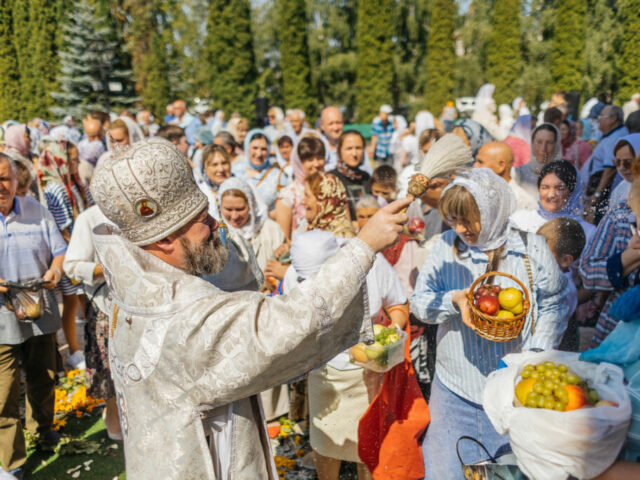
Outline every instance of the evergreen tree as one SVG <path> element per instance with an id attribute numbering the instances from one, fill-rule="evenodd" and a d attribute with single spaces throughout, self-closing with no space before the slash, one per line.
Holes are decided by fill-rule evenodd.
<path id="1" fill-rule="evenodd" d="M 500 0 L 495 3 L 492 22 L 492 29 L 487 47 L 487 65 L 486 74 L 487 80 L 496 86 L 494 98 L 497 104 L 506 103 L 510 104 L 518 94 L 516 83 L 522 71 L 520 18 L 521 0 Z"/>
<path id="2" fill-rule="evenodd" d="M 60 52 L 61 72 L 58 78 L 60 91 L 51 94 L 58 105 L 51 109 L 58 116 L 69 114 L 79 118 L 89 110 L 98 109 L 108 111 L 116 106 L 129 106 L 139 100 L 134 95 L 129 85 L 130 71 L 114 70 L 116 47 L 115 42 L 109 41 L 109 30 L 106 18 L 94 16 L 94 10 L 87 0 L 76 0 L 68 14 L 68 22 L 63 27 L 63 47 Z"/>
<path id="3" fill-rule="evenodd" d="M 611 0 L 590 0 L 589 3 L 587 29 L 585 52 L 585 68 L 582 86 L 584 100 L 593 96 L 603 95 L 611 99 L 616 87 L 616 75 L 614 61 L 616 54 L 615 48 L 617 44 L 617 40 L 621 33 L 621 29 L 617 24 L 615 12 L 611 5 Z"/>
<path id="4" fill-rule="evenodd" d="M 29 50 L 29 39 L 31 35 L 29 17 L 29 4 L 28 0 L 13 0 L 12 10 L 13 18 L 13 47 L 15 51 L 17 66 L 17 75 L 19 79 L 19 91 L 17 116 L 16 120 L 25 120 L 25 107 L 31 102 L 35 89 L 34 85 L 37 80 L 37 78 L 33 71 L 33 64 L 31 60 L 31 53 Z"/>
<path id="5" fill-rule="evenodd" d="M 395 19 L 396 26 L 394 35 L 395 39 L 394 66 L 396 79 L 393 89 L 393 97 L 395 105 L 411 103 L 415 94 L 421 93 L 426 79 L 423 71 L 427 32 L 426 28 L 428 17 L 427 0 L 397 0 Z"/>
<path id="6" fill-rule="evenodd" d="M 553 87 L 554 91 L 580 91 L 582 84 L 582 74 L 584 70 L 585 28 L 587 8 L 586 0 L 564 0 L 558 3 L 555 26 L 554 30 L 551 69 Z"/>
<path id="7" fill-rule="evenodd" d="M 463 52 L 456 58 L 456 83 L 455 92 L 456 96 L 473 96 L 486 81 L 485 72 L 488 45 L 491 32 L 491 17 L 492 3 L 485 0 L 472 0 L 467 13 L 462 16 L 462 21 L 459 29 Z"/>
<path id="8" fill-rule="evenodd" d="M 163 118 L 165 113 L 166 105 L 171 101 L 171 91 L 169 83 L 168 66 L 166 58 L 166 49 L 161 35 L 156 32 L 152 35 L 151 44 L 151 53 L 144 58 L 145 63 L 144 68 L 146 75 L 147 85 L 145 89 L 143 100 L 144 106 L 153 113 L 156 118 Z"/>
<path id="9" fill-rule="evenodd" d="M 309 60 L 309 49 L 307 37 L 306 4 L 305 0 L 278 0 L 278 35 L 280 51 L 284 104 L 288 108 L 300 108 L 312 116 L 315 110 L 315 102 L 311 82 L 311 72 Z"/>
<path id="10" fill-rule="evenodd" d="M 229 114 L 236 110 L 251 120 L 254 116 L 254 103 L 257 93 L 257 72 L 255 64 L 251 27 L 250 0 L 211 0 L 209 8 L 205 46 L 211 94 L 215 107 L 220 107 Z"/>
<path id="11" fill-rule="evenodd" d="M 553 0 L 528 0 L 526 15 L 522 12 L 521 21 L 523 29 L 523 51 L 524 67 L 522 73 L 517 83 L 517 92 L 532 106 L 536 106 L 550 97 L 552 90 L 550 75 L 550 70 L 553 30 L 555 13 Z"/>
<path id="12" fill-rule="evenodd" d="M 394 31 L 393 26 L 394 0 L 359 0 L 358 5 L 356 84 L 357 120 L 363 123 L 371 122 L 378 112 L 380 105 L 391 102 L 392 98 L 393 70 L 393 47 L 392 38 Z"/>
<path id="13" fill-rule="evenodd" d="M 268 98 L 273 106 L 284 104 L 284 100 L 282 88 L 282 77 L 280 57 L 280 49 L 278 39 L 278 2 L 263 2 L 256 5 L 252 13 L 252 29 L 254 37 L 254 44 L 258 76 L 257 80 L 259 95 Z"/>
<path id="14" fill-rule="evenodd" d="M 616 62 L 618 74 L 618 81 L 619 89 L 616 96 L 620 104 L 629 100 L 632 94 L 638 92 L 640 85 L 640 60 L 637 49 L 640 42 L 640 0 L 622 0 L 620 13 L 622 25 L 620 29 L 622 33 L 619 52 Z"/>
<path id="15" fill-rule="evenodd" d="M 455 0 L 433 0 L 430 5 L 428 41 L 425 61 L 426 77 L 426 82 L 424 94 L 426 108 L 438 116 L 447 101 L 451 99 L 455 82 L 455 65 L 456 61 L 454 49 L 454 37 L 455 19 L 457 7 Z"/>
<path id="16" fill-rule="evenodd" d="M 5 0 L 0 3 L 0 93 L 0 121 L 11 119 L 18 118 L 20 114 L 19 94 L 20 94 L 19 86 L 18 65 L 13 40 L 13 19 L 12 15 L 13 5 L 13 0 Z"/>

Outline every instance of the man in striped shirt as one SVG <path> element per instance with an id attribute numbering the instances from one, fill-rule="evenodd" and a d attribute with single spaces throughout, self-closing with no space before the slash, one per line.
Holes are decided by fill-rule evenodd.
<path id="1" fill-rule="evenodd" d="M 26 427 L 46 442 L 57 443 L 58 437 L 51 429 L 54 414 L 56 345 L 55 332 L 61 325 L 57 301 L 52 291 L 62 276 L 62 264 L 66 250 L 66 245 L 51 214 L 45 208 L 30 197 L 16 197 L 17 173 L 14 162 L 7 156 L 0 154 L 0 284 L 9 281 L 22 283 L 34 279 L 43 279 L 46 283 L 44 307 L 41 317 L 34 321 L 19 321 L 14 312 L 6 307 L 5 299 L 6 287 L 0 286 L 0 384 L 0 460 L 2 467 L 10 471 L 18 478 L 22 478 L 22 467 L 26 460 L 26 450 L 19 406 L 20 392 L 19 363 L 25 368 L 27 381 L 26 390 L 27 396 Z"/>

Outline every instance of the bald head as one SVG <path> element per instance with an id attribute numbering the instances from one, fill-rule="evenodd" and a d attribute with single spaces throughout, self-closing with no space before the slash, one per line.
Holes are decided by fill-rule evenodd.
<path id="1" fill-rule="evenodd" d="M 339 138 L 343 131 L 344 123 L 343 116 L 338 107 L 330 106 L 322 110 L 321 117 L 320 127 L 331 144 L 336 145 Z"/>
<path id="2" fill-rule="evenodd" d="M 479 150 L 476 156 L 476 161 L 473 166 L 476 168 L 488 168 L 498 175 L 502 177 L 508 182 L 510 179 L 510 173 L 513 162 L 513 153 L 511 149 L 506 143 L 493 141 L 484 144 Z"/>
<path id="3" fill-rule="evenodd" d="M 173 114 L 177 117 L 182 118 L 182 117 L 186 112 L 186 104 L 184 100 L 177 100 L 173 102 Z"/>
<path id="4" fill-rule="evenodd" d="M 93 141 L 100 138 L 102 126 L 100 122 L 96 119 L 90 119 L 85 122 L 85 131 L 89 140 Z"/>

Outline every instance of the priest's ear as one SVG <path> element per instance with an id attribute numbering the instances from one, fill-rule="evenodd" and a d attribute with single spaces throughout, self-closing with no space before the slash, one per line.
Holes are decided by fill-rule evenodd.
<path id="1" fill-rule="evenodd" d="M 182 268 L 183 253 L 178 235 L 173 234 L 172 235 L 148 245 L 142 246 L 144 250 L 171 265 L 180 268 Z"/>

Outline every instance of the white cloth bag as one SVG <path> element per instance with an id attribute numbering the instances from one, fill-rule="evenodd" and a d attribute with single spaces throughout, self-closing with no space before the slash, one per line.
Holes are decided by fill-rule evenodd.
<path id="1" fill-rule="evenodd" d="M 602 473 L 615 461 L 625 440 L 631 416 L 631 406 L 629 396 L 623 384 L 623 372 L 619 367 L 606 363 L 597 364 L 579 361 L 579 353 L 553 351 L 510 354 L 502 358 L 507 367 L 493 372 L 489 375 L 484 392 L 483 407 L 496 430 L 501 434 L 509 434 L 511 447 L 517 458 L 519 468 L 532 480 L 565 480 L 570 475 L 582 479 L 590 479 Z M 601 399 L 617 403 L 619 407 L 603 406 L 563 412 L 514 406 L 515 386 L 521 378 L 520 373 L 526 364 L 538 364 L 545 361 L 562 363 L 597 390 Z"/>

